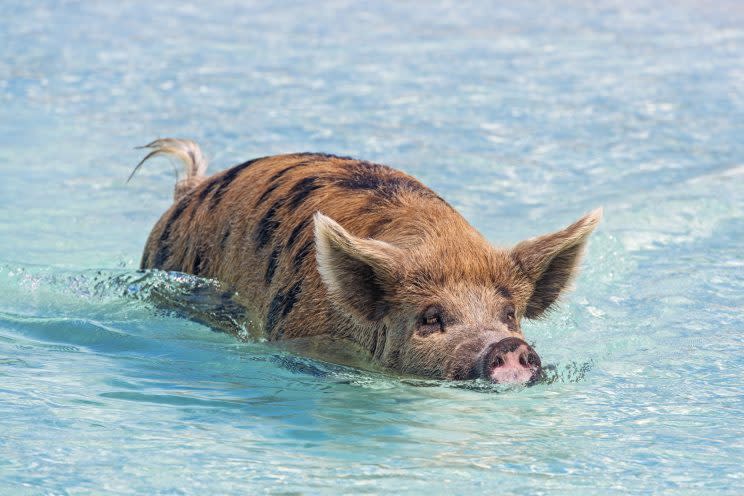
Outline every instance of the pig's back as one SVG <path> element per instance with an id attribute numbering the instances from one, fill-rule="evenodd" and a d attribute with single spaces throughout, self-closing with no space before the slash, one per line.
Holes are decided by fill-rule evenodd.
<path id="1" fill-rule="evenodd" d="M 322 333 L 334 317 L 327 307 L 327 299 L 316 267 L 312 215 L 319 211 L 331 217 L 356 236 L 401 241 L 420 223 L 439 222 L 452 225 L 467 225 L 461 217 L 435 193 L 413 177 L 386 166 L 334 155 L 305 153 L 265 157 L 249 161 L 209 177 L 180 198 L 159 220 L 149 236 L 141 263 L 141 267 L 183 272 L 220 280 L 237 290 L 244 305 L 262 321 L 267 337 L 277 339 Z"/>

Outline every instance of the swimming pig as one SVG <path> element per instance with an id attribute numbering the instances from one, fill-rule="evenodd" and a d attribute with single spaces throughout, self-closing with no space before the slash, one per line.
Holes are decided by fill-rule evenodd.
<path id="1" fill-rule="evenodd" d="M 601 219 L 601 209 L 595 210 L 562 230 L 521 242 L 510 249 L 495 248 L 441 197 L 413 177 L 386 166 L 345 157 L 316 153 L 300 153 L 257 158 L 206 178 L 206 161 L 197 144 L 187 140 L 161 139 L 147 145 L 151 151 L 134 170 L 155 155 L 170 155 L 183 161 L 187 176 L 176 184 L 174 203 L 155 225 L 146 244 L 140 267 L 178 271 L 216 279 L 235 289 L 239 303 L 257 320 L 259 331 L 270 341 L 330 334 L 354 342 L 384 367 L 415 375 L 456 380 L 482 378 L 497 382 L 528 382 L 541 375 L 541 358 L 524 339 L 520 321 L 539 317 L 554 303 L 576 272 L 586 240 Z"/>

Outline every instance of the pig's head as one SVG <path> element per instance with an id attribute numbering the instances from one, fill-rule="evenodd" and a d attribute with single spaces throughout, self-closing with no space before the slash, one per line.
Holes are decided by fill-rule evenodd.
<path id="1" fill-rule="evenodd" d="M 394 242 L 355 237 L 333 220 L 319 213 L 315 217 L 315 234 L 319 272 L 334 306 L 355 322 L 353 338 L 385 366 L 405 373 L 453 380 L 483 378 L 499 383 L 531 382 L 541 375 L 540 357 L 525 340 L 521 327 L 522 318 L 538 318 L 552 306 L 574 277 L 587 239 L 601 218 L 601 210 L 596 210 L 562 230 L 521 242 L 511 249 L 495 248 L 458 216 L 451 232 L 443 233 L 433 225 L 397 238 Z"/>

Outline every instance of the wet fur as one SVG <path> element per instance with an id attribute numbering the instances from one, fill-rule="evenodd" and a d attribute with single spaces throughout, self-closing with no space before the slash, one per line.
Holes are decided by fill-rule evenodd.
<path id="1" fill-rule="evenodd" d="M 189 174 L 176 188 L 175 202 L 156 224 L 149 236 L 140 267 L 184 272 L 218 279 L 239 290 L 241 302 L 255 315 L 263 316 L 263 328 L 269 340 L 321 334 L 339 325 L 339 318 L 327 304 L 327 298 L 316 267 L 313 233 L 313 213 L 320 211 L 344 224 L 349 231 L 361 236 L 370 236 L 370 225 L 382 239 L 397 237 L 383 234 L 398 232 L 411 236 L 411 228 L 402 221 L 424 205 L 427 213 L 418 212 L 419 222 L 435 224 L 436 217 L 457 215 L 449 205 L 414 178 L 385 166 L 333 155 L 304 153 L 255 159 L 207 178 Z M 384 212 L 388 217 L 400 219 L 380 226 L 379 217 Z"/>
<path id="2" fill-rule="evenodd" d="M 457 326 L 478 325 L 493 318 L 504 304 L 514 305 L 519 317 L 539 317 L 558 297 L 574 275 L 586 238 L 600 219 L 597 211 L 559 232 L 522 242 L 512 250 L 495 249 L 469 223 L 436 193 L 411 176 L 383 165 L 328 154 L 300 153 L 254 159 L 209 177 L 204 176 L 206 162 L 195 144 L 185 140 L 160 140 L 149 145 L 153 151 L 145 159 L 160 154 L 172 154 L 184 162 L 187 175 L 176 186 L 175 201 L 153 228 L 143 252 L 141 267 L 183 272 L 218 279 L 237 291 L 236 300 L 258 319 L 253 325 L 270 341 L 331 333 L 354 341 L 387 366 L 431 376 L 452 376 L 458 364 L 444 366 L 443 353 L 450 357 L 457 352 L 452 343 L 418 346 L 407 327 L 416 328 L 410 317 L 427 301 L 447 301 L 456 311 Z M 493 330 L 521 336 L 518 327 Z"/>

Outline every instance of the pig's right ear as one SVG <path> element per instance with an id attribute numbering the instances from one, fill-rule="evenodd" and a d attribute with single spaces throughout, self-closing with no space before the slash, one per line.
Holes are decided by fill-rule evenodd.
<path id="1" fill-rule="evenodd" d="M 578 266 L 588 237 L 602 219 L 602 208 L 591 212 L 563 230 L 524 241 L 516 245 L 511 252 L 511 257 L 519 269 L 534 287 L 524 314 L 528 318 L 536 318 L 543 314 L 568 287 L 578 271 Z"/>
<path id="2" fill-rule="evenodd" d="M 394 286 L 396 270 L 402 253 L 400 249 L 388 243 L 372 239 L 364 239 L 353 236 L 332 219 L 318 212 L 314 216 L 316 254 L 319 273 L 328 291 L 333 303 L 361 321 L 378 321 L 387 313 L 389 306 L 389 290 Z"/>

